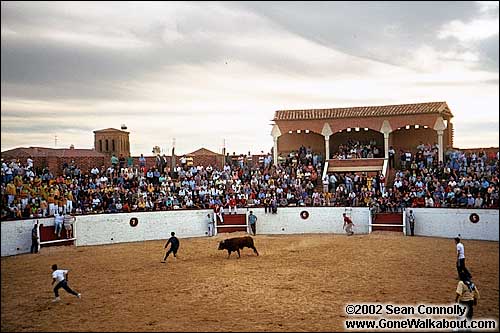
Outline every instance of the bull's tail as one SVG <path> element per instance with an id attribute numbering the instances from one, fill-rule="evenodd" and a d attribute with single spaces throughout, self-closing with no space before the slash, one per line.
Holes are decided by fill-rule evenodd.
<path id="1" fill-rule="evenodd" d="M 259 256 L 259 254 L 256 248 L 255 247 L 254 242 L 252 237 L 249 237 L 249 246 L 250 244 L 249 248 L 253 249 L 254 253 L 256 253 L 257 256 Z"/>

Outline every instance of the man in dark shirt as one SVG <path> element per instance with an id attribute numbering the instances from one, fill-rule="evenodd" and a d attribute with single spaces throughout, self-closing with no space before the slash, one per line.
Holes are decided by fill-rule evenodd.
<path id="1" fill-rule="evenodd" d="M 166 260 L 170 253 L 173 253 L 174 257 L 177 257 L 176 254 L 178 250 L 179 246 L 179 241 L 177 237 L 175 237 L 175 232 L 171 232 L 171 236 L 167 242 L 164 248 L 166 249 L 170 243 L 170 248 L 166 253 L 163 259 L 162 263 L 166 263 Z"/>
<path id="2" fill-rule="evenodd" d="M 38 224 L 34 224 L 34 226 L 32 229 L 31 233 L 32 243 L 30 252 L 33 253 L 38 253 Z"/>

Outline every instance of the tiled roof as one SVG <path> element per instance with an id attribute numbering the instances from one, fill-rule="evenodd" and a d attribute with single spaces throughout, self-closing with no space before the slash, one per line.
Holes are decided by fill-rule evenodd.
<path id="1" fill-rule="evenodd" d="M 388 116 L 427 114 L 437 113 L 453 117 L 446 103 L 447 102 L 432 102 L 428 103 L 407 104 L 397 105 L 376 106 L 354 107 L 342 108 L 320 109 L 298 110 L 280 110 L 275 112 L 274 120 L 304 120 L 323 119 L 371 117 Z"/>
<path id="2" fill-rule="evenodd" d="M 20 147 L 16 148 L 2 152 L 2 155 L 9 156 L 20 156 L 45 157 L 49 157 L 53 156 L 58 157 L 103 157 L 108 156 L 102 153 L 96 151 L 92 149 L 72 149 L 68 148 L 60 149 L 56 149 L 41 147 Z"/>
<path id="3" fill-rule="evenodd" d="M 188 154 L 185 155 L 188 156 L 192 156 L 209 155 L 222 155 L 217 153 L 216 153 L 205 148 L 201 148 L 197 150 Z"/>
<path id="4" fill-rule="evenodd" d="M 106 128 L 108 129 L 96 130 L 95 129 L 94 133 L 109 132 L 116 132 L 125 133 L 129 133 L 129 132 L 113 128 Z"/>

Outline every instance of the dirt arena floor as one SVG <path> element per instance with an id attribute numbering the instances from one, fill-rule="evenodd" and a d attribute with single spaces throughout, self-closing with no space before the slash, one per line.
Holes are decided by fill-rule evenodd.
<path id="1" fill-rule="evenodd" d="M 234 252 L 228 261 L 226 251 L 217 251 L 218 241 L 227 238 L 228 234 L 210 238 L 182 239 L 178 259 L 170 258 L 166 265 L 161 263 L 164 241 L 156 241 L 100 246 L 43 248 L 39 255 L 25 255 L 1 258 L 1 331 L 299 331 L 344 331 L 343 321 L 348 318 L 344 310 L 346 304 L 365 302 L 388 302 L 399 305 L 424 303 L 453 304 L 456 289 L 455 246 L 453 239 L 406 237 L 387 232 L 351 236 L 324 234 L 320 235 L 260 236 L 253 237 L 260 256 L 245 248 L 239 260 Z M 499 319 L 499 243 L 494 242 L 464 240 L 467 263 L 481 294 L 481 300 L 475 310 L 475 318 Z M 61 302 L 52 304 L 51 267 L 56 262 L 60 268 L 70 269 L 69 285 L 83 295 L 81 300 L 61 290 Z"/>

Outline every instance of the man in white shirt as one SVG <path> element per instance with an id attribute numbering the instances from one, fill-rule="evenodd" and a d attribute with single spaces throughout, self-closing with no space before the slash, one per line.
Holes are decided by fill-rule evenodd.
<path id="1" fill-rule="evenodd" d="M 470 273 L 465 266 L 464 246 L 461 242 L 460 238 L 456 237 L 455 239 L 457 252 L 457 260 L 456 264 L 459 277 L 459 280 L 462 271 L 470 278 L 471 278 L 471 274 Z"/>
<path id="2" fill-rule="evenodd" d="M 214 236 L 214 221 L 215 215 L 213 219 L 211 216 L 211 214 L 207 214 L 208 232 L 208 236 L 210 237 Z"/>
<path id="3" fill-rule="evenodd" d="M 53 279 L 52 284 L 57 281 L 57 283 L 53 290 L 55 295 L 55 299 L 52 301 L 55 302 L 60 301 L 58 290 L 62 288 L 67 291 L 67 292 L 76 296 L 81 299 L 81 294 L 74 291 L 67 285 L 68 278 L 67 276 L 69 271 L 68 270 L 58 269 L 58 268 L 57 264 L 53 264 L 55 265 L 52 265 L 52 277 Z"/>

